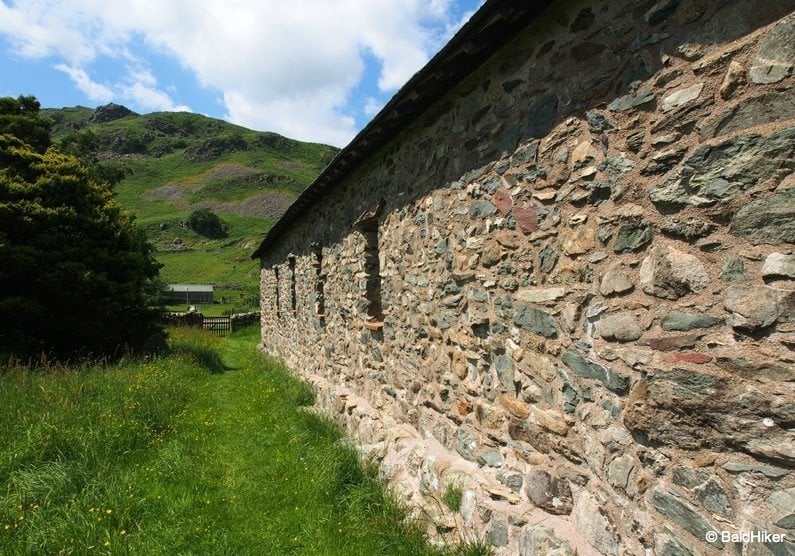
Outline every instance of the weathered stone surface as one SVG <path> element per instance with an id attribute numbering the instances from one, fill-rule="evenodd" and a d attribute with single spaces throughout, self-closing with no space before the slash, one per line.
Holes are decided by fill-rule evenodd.
<path id="1" fill-rule="evenodd" d="M 668 492 L 655 490 L 650 501 L 653 508 L 670 519 L 684 529 L 689 532 L 696 538 L 700 540 L 705 539 L 708 532 L 712 531 L 721 530 L 714 526 L 703 516 L 698 513 L 694 507 L 673 492 Z M 712 546 L 723 549 L 724 545 L 719 538 L 713 542 L 709 542 Z"/>
<path id="2" fill-rule="evenodd" d="M 659 337 L 650 337 L 643 340 L 653 349 L 660 351 L 668 351 L 676 349 L 694 347 L 703 335 L 703 333 L 691 333 L 693 334 L 674 335 Z"/>
<path id="3" fill-rule="evenodd" d="M 602 554 L 616 554 L 619 543 L 619 538 L 616 532 L 614 524 L 610 521 L 604 508 L 604 503 L 597 499 L 593 494 L 586 490 L 582 490 L 578 494 L 577 500 L 572 513 L 577 530 L 591 546 Z"/>
<path id="4" fill-rule="evenodd" d="M 620 262 L 615 262 L 608 267 L 601 281 L 599 290 L 600 294 L 607 297 L 615 294 L 619 294 L 631 291 L 634 287 L 628 276 L 624 270 Z"/>
<path id="5" fill-rule="evenodd" d="M 764 382 L 769 381 L 784 381 L 791 382 L 795 381 L 795 366 L 790 364 L 774 360 L 758 358 L 749 359 L 745 357 L 724 357 L 716 358 L 716 365 L 725 370 L 733 373 L 747 379 L 752 379 Z"/>
<path id="6" fill-rule="evenodd" d="M 514 366 L 512 358 L 508 355 L 502 354 L 493 357 L 493 366 L 497 374 L 498 379 L 503 387 L 510 392 L 515 391 L 514 378 Z"/>
<path id="7" fill-rule="evenodd" d="M 487 200 L 479 200 L 474 202 L 470 205 L 469 212 L 469 216 L 472 218 L 482 218 L 493 215 L 497 209 L 493 203 Z"/>
<path id="8" fill-rule="evenodd" d="M 561 248 L 566 255 L 579 255 L 587 252 L 595 246 L 595 229 L 587 227 L 577 227 L 579 228 L 565 230 L 560 234 Z"/>
<path id="9" fill-rule="evenodd" d="M 596 379 L 603 383 L 610 390 L 619 394 L 623 394 L 627 392 L 629 388 L 629 378 L 608 368 L 587 360 L 580 353 L 571 347 L 561 356 L 561 361 L 577 375 L 586 378 Z"/>
<path id="10" fill-rule="evenodd" d="M 602 112 L 594 111 L 588 111 L 586 114 L 586 119 L 589 129 L 593 132 L 601 132 L 609 130 L 615 127 Z"/>
<path id="11" fill-rule="evenodd" d="M 508 526 L 507 522 L 504 518 L 494 517 L 489 523 L 486 534 L 486 539 L 490 545 L 498 547 L 505 547 L 508 543 Z"/>
<path id="12" fill-rule="evenodd" d="M 725 100 L 731 98 L 739 86 L 745 83 L 744 68 L 740 63 L 733 59 L 730 63 L 723 81 L 719 89 L 720 96 Z"/>
<path id="13" fill-rule="evenodd" d="M 655 556 L 694 556 L 694 553 L 667 528 L 663 531 L 654 534 L 654 551 Z"/>
<path id="14" fill-rule="evenodd" d="M 649 25 L 655 26 L 666 20 L 676 9 L 680 5 L 680 0 L 659 0 L 644 14 L 644 18 Z"/>
<path id="15" fill-rule="evenodd" d="M 649 89 L 645 89 L 633 94 L 626 95 L 618 98 L 611 102 L 608 106 L 608 110 L 615 112 L 625 112 L 652 102 L 655 98 L 653 91 Z"/>
<path id="16" fill-rule="evenodd" d="M 673 148 L 658 153 L 653 156 L 650 161 L 645 167 L 641 169 L 641 175 L 648 176 L 653 175 L 664 174 L 673 168 L 684 156 L 687 149 L 683 148 Z"/>
<path id="17" fill-rule="evenodd" d="M 776 479 L 783 477 L 789 473 L 789 471 L 785 469 L 773 466 L 763 464 L 747 463 L 734 461 L 730 461 L 723 464 L 723 468 L 730 473 L 759 473 L 764 475 L 769 478 Z"/>
<path id="18" fill-rule="evenodd" d="M 705 364 L 711 362 L 714 358 L 713 356 L 701 353 L 675 353 L 663 359 L 667 361 L 700 364 Z"/>
<path id="19" fill-rule="evenodd" d="M 649 33 L 645 32 L 640 32 L 635 37 L 630 44 L 628 48 L 629 52 L 635 52 L 649 46 L 660 42 L 670 37 L 670 34 L 666 32 Z"/>
<path id="20" fill-rule="evenodd" d="M 506 215 L 511 211 L 512 205 L 512 199 L 509 193 L 505 192 L 504 190 L 500 189 L 495 192 L 492 196 L 491 200 L 497 209 L 501 214 Z"/>
<path id="21" fill-rule="evenodd" d="M 476 452 L 478 445 L 475 434 L 469 430 L 463 428 L 459 428 L 456 434 L 455 445 L 456 451 L 464 458 L 471 461 L 475 461 L 476 457 Z"/>
<path id="22" fill-rule="evenodd" d="M 556 537 L 553 529 L 538 525 L 527 525 L 522 532 L 519 541 L 519 556 L 574 556 L 574 553 L 569 543 Z"/>
<path id="23" fill-rule="evenodd" d="M 673 470 L 672 478 L 674 483 L 688 490 L 697 498 L 704 508 L 711 512 L 728 518 L 732 516 L 733 512 L 729 499 L 718 478 L 702 470 L 698 470 L 684 467 L 678 467 Z"/>
<path id="24" fill-rule="evenodd" d="M 749 278 L 746 272 L 743 260 L 739 258 L 728 256 L 724 261 L 721 271 L 719 275 L 719 279 L 729 282 L 741 282 L 748 281 Z"/>
<path id="25" fill-rule="evenodd" d="M 741 450 L 774 463 L 780 462 L 786 466 L 795 465 L 795 444 L 791 433 L 777 426 L 769 427 L 766 423 L 788 422 L 791 417 L 786 407 L 775 404 L 772 399 L 749 387 L 746 382 L 678 368 L 668 371 L 657 370 L 640 381 L 631 392 L 623 416 L 624 424 L 633 435 L 652 446 L 669 446 L 689 450 L 709 449 L 714 451 Z"/>
<path id="26" fill-rule="evenodd" d="M 548 273 L 552 271 L 557 263 L 559 256 L 548 244 L 539 253 L 539 258 L 540 262 L 539 266 L 541 271 L 545 273 Z"/>
<path id="27" fill-rule="evenodd" d="M 520 146 L 514 153 L 511 159 L 513 165 L 535 164 L 537 159 L 538 147 L 538 141 L 533 141 Z"/>
<path id="28" fill-rule="evenodd" d="M 635 468 L 635 461 L 629 454 L 625 454 L 616 458 L 609 464 L 607 472 L 608 480 L 612 486 L 619 488 L 625 491 L 629 491 L 628 486 L 630 482 L 630 478 Z"/>
<path id="29" fill-rule="evenodd" d="M 510 419 L 508 427 L 508 432 L 511 439 L 521 441 L 530 445 L 541 453 L 548 453 L 553 450 L 555 444 L 539 425 L 522 420 L 516 419 Z"/>
<path id="30" fill-rule="evenodd" d="M 637 321 L 631 315 L 625 314 L 618 314 L 605 317 L 597 322 L 597 331 L 602 338 L 608 340 L 613 340 L 621 342 L 628 342 L 636 340 L 641 337 L 642 331 Z"/>
<path id="31" fill-rule="evenodd" d="M 622 155 L 607 157 L 602 164 L 599 165 L 599 169 L 603 171 L 609 175 L 612 181 L 614 181 L 622 175 L 630 171 L 634 168 L 635 164 L 631 159 L 626 157 Z"/>
<path id="32" fill-rule="evenodd" d="M 613 248 L 616 253 L 632 252 L 640 250 L 650 243 L 653 237 L 653 230 L 651 225 L 647 223 L 640 223 L 638 224 L 625 224 L 620 227 L 615 240 Z"/>
<path id="33" fill-rule="evenodd" d="M 515 417 L 522 419 L 527 418 L 530 413 L 529 407 L 523 401 L 504 395 L 497 396 L 497 402 L 510 412 Z"/>
<path id="34" fill-rule="evenodd" d="M 770 278 L 784 277 L 789 278 L 795 278 L 795 255 L 791 254 L 787 255 L 780 253 L 771 253 L 765 260 L 762 270 L 763 277 Z"/>
<path id="35" fill-rule="evenodd" d="M 665 233 L 677 237 L 692 241 L 709 235 L 717 229 L 716 225 L 712 223 L 694 218 L 688 219 L 687 221 L 681 222 L 672 218 L 668 218 L 661 229 Z"/>
<path id="36" fill-rule="evenodd" d="M 553 3 L 537 14 L 538 20 L 459 82 L 415 81 L 420 98 L 397 103 L 373 145 L 354 145 L 352 165 L 334 163 L 327 188 L 286 225 L 261 262 L 262 349 L 282 358 L 315 389 L 318 409 L 333 415 L 381 466 L 380 475 L 394 482 L 402 500 L 418 502 L 439 527 L 440 537 L 490 539 L 495 555 L 557 551 L 554 537 L 537 526 L 549 526 L 581 553 L 643 554 L 646 547 L 667 556 L 718 552 L 649 504 L 654 492 L 675 488 L 696 513 L 724 530 L 772 529 L 789 525 L 789 513 L 774 521 L 767 501 L 773 492 L 795 486 L 794 322 L 784 309 L 767 328 L 731 328 L 723 302 L 733 283 L 791 291 L 795 284 L 770 252 L 791 256 L 795 224 L 792 137 L 795 76 L 763 87 L 743 80 L 764 36 L 786 9 L 780 0 L 694 0 L 667 13 L 677 0 Z M 532 504 L 525 492 L 525 474 L 532 468 L 569 484 L 573 498 L 571 514 L 551 515 Z M 348 225 L 381 195 L 387 200 L 377 221 L 377 244 Z M 431 510 L 452 480 L 464 488 L 460 513 L 441 516 Z M 370 331 L 362 321 L 379 292 L 384 313 L 383 331 Z M 748 556 L 768 556 L 787 549 L 758 545 L 726 548 Z M 650 205 L 649 191 L 668 187 L 681 180 L 670 201 Z M 424 92 L 449 85 L 447 93 L 425 111 Z M 325 327 L 313 327 L 320 292 L 324 295 Z M 455 72 L 470 54 L 465 46 L 450 66 Z M 624 105 L 608 111 L 605 104 L 629 92 Z M 645 258 L 649 267 L 645 285 L 639 279 Z M 380 277 L 380 292 L 366 289 Z M 704 55 L 696 65 L 683 60 Z"/>
<path id="37" fill-rule="evenodd" d="M 679 312 L 675 311 L 670 313 L 663 318 L 661 322 L 662 329 L 668 331 L 688 331 L 699 328 L 707 328 L 723 323 L 724 319 L 717 317 L 712 317 L 707 315 Z"/>
<path id="38" fill-rule="evenodd" d="M 519 228 L 523 233 L 528 234 L 536 231 L 538 219 L 537 214 L 537 207 L 532 206 L 530 207 L 513 207 L 513 214 Z"/>
<path id="39" fill-rule="evenodd" d="M 765 243 L 770 244 L 795 243 L 795 186 L 767 197 L 756 200 L 741 208 L 735 215 L 731 222 L 730 231 L 734 234 L 745 238 L 755 244 Z"/>
<path id="40" fill-rule="evenodd" d="M 795 487 L 789 489 L 776 491 L 768 497 L 767 505 L 771 513 L 772 519 L 777 526 L 788 529 L 795 529 Z"/>
<path id="41" fill-rule="evenodd" d="M 741 192 L 764 180 L 783 177 L 795 170 L 795 128 L 791 127 L 773 133 L 769 136 L 753 135 L 743 135 L 732 138 L 714 146 L 705 145 L 696 149 L 683 165 L 681 170 L 658 187 L 650 189 L 650 199 L 656 203 L 680 205 L 708 206 L 731 199 Z"/>
<path id="42" fill-rule="evenodd" d="M 538 507 L 549 513 L 559 515 L 567 515 L 571 513 L 573 505 L 573 500 L 571 490 L 567 481 L 558 477 L 554 477 L 545 471 L 535 469 L 526 474 L 525 485 L 525 491 L 529 499 Z"/>
<path id="43" fill-rule="evenodd" d="M 729 323 L 733 328 L 752 329 L 764 328 L 780 320 L 790 320 L 795 318 L 795 291 L 783 290 L 766 286 L 742 286 L 737 285 L 729 287 L 725 292 L 724 306 L 731 314 L 729 318 Z"/>
<path id="44" fill-rule="evenodd" d="M 686 88 L 679 89 L 664 97 L 661 103 L 661 111 L 666 112 L 697 99 L 700 95 L 704 85 L 703 83 L 697 83 Z"/>
<path id="45" fill-rule="evenodd" d="M 549 409 L 543 409 L 535 405 L 529 407 L 531 416 L 530 420 L 546 431 L 552 432 L 560 436 L 566 436 L 568 432 L 569 428 L 562 413 L 558 411 Z"/>
<path id="46" fill-rule="evenodd" d="M 535 101 L 527 112 L 526 125 L 526 136 L 532 138 L 539 138 L 544 136 L 551 130 L 558 105 L 558 97 L 554 94 L 549 94 Z"/>
<path id="47" fill-rule="evenodd" d="M 795 98 L 790 89 L 785 91 L 771 91 L 746 100 L 727 111 L 698 125 L 702 136 L 706 138 L 732 133 L 760 125 L 795 118 Z"/>
<path id="48" fill-rule="evenodd" d="M 761 42 L 757 53 L 752 61 L 748 71 L 749 80 L 753 83 L 762 84 L 779 82 L 792 74 L 795 57 L 795 15 L 780 20 L 768 33 Z"/>
<path id="49" fill-rule="evenodd" d="M 498 452 L 493 450 L 483 452 L 479 453 L 476 460 L 478 464 L 482 466 L 493 467 L 497 468 L 502 466 L 504 462 L 502 455 Z"/>
<path id="50" fill-rule="evenodd" d="M 543 336 L 549 338 L 553 338 L 557 336 L 557 329 L 553 319 L 548 313 L 527 305 L 520 305 L 516 310 L 513 316 L 513 322 L 518 326 L 526 330 Z"/>
<path id="51" fill-rule="evenodd" d="M 701 292 L 708 286 L 708 278 L 703 265 L 697 257 L 677 250 L 669 246 L 655 246 L 649 255 L 642 262 L 639 281 L 642 289 L 647 294 L 666 299 L 677 299 L 691 292 Z"/>
<path id="52" fill-rule="evenodd" d="M 539 303 L 541 304 L 559 300 L 564 297 L 566 293 L 566 289 L 562 287 L 552 287 L 550 288 L 525 288 L 517 290 L 515 294 L 515 298 L 522 303 Z"/>

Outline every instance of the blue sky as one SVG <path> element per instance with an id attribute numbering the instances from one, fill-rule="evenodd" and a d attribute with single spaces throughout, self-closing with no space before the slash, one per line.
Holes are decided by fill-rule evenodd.
<path id="1" fill-rule="evenodd" d="M 344 146 L 409 78 L 436 53 L 485 0 L 177 0 L 0 0 L 0 96 L 35 95 L 45 107 L 96 106 L 116 101 L 140 113 L 164 110 L 190 110 L 259 130 L 274 131 L 293 138 Z"/>

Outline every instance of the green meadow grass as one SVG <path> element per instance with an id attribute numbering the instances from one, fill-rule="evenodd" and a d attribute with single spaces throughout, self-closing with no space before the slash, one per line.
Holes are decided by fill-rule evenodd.
<path id="1" fill-rule="evenodd" d="M 445 550 L 431 547 L 418 526 L 407 520 L 405 512 L 379 484 L 373 471 L 362 466 L 335 425 L 305 409 L 314 400 L 311 390 L 279 364 L 255 352 L 259 331 L 251 327 L 222 340 L 194 330 L 173 330 L 171 340 L 173 354 L 162 359 L 70 368 L 44 365 L 37 370 L 6 368 L 0 372 L 0 485 L 0 550 L 0 554 L 107 554 L 136 555 L 187 554 L 404 555 L 488 553 L 481 544 L 466 544 Z"/>

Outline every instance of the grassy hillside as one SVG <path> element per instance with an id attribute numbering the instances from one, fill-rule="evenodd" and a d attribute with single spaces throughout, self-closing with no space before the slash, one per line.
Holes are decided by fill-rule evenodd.
<path id="1" fill-rule="evenodd" d="M 139 115 L 115 104 L 95 109 L 80 107 L 43 110 L 54 122 L 53 141 L 62 145 L 81 145 L 91 158 L 123 170 L 127 175 L 115 188 L 121 205 L 134 214 L 157 249 L 159 261 L 164 264 L 161 274 L 166 282 L 213 283 L 220 290 L 240 292 L 235 298 L 250 300 L 256 296 L 258 267 L 249 257 L 261 238 L 300 192 L 316 177 L 338 151 L 334 147 L 291 140 L 274 133 L 258 132 L 197 114 L 165 112 Z M 200 208 L 207 208 L 218 214 L 228 226 L 228 236 L 221 239 L 207 239 L 183 225 L 190 212 Z"/>

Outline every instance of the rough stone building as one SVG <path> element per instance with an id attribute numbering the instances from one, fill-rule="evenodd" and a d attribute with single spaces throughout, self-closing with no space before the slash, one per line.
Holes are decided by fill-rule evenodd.
<path id="1" fill-rule="evenodd" d="M 714 554 L 781 555 L 795 552 L 795 204 L 795 3 L 791 0 L 489 1 L 429 64 L 418 73 L 331 164 L 268 234 L 254 256 L 261 259 L 262 349 L 281 358 L 315 387 L 319 407 L 341 422 L 396 489 L 448 539 L 483 537 L 501 554 Z M 462 488 L 461 507 L 453 512 L 441 501 L 452 485 Z"/>

